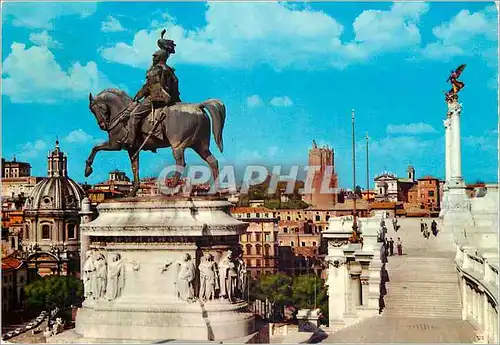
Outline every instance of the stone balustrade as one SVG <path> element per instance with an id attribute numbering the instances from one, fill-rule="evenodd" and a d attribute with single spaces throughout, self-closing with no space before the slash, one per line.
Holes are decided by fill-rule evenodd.
<path id="1" fill-rule="evenodd" d="M 457 246 L 457 252 L 455 261 L 457 269 L 459 275 L 462 298 L 462 319 L 470 322 L 477 328 L 477 333 L 478 343 L 498 343 L 498 296 L 499 292 L 498 275 L 498 257 L 495 255 L 488 256 L 486 253 L 482 255 L 478 254 L 476 249 L 472 247 L 461 246 Z"/>

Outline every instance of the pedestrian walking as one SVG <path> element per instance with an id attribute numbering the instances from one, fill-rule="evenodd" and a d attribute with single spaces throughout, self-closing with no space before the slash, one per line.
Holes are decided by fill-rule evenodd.
<path id="1" fill-rule="evenodd" d="M 425 227 L 424 224 L 424 222 L 422 218 L 420 223 L 421 231 L 422 232 L 423 232 Z"/>
<path id="2" fill-rule="evenodd" d="M 436 237 L 438 232 L 437 225 L 437 223 L 434 219 L 431 224 L 431 229 L 434 236 Z"/>
<path id="3" fill-rule="evenodd" d="M 393 256 L 394 254 L 394 241 L 392 237 L 391 237 L 389 241 L 389 246 L 390 256 Z"/>
<path id="4" fill-rule="evenodd" d="M 399 236 L 397 239 L 396 245 L 397 243 L 397 247 L 398 255 L 402 255 L 402 242 Z"/>

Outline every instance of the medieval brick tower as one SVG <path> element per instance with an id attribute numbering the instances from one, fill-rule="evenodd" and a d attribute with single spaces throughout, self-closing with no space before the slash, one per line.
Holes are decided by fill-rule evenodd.
<path id="1" fill-rule="evenodd" d="M 312 184 L 312 194 L 304 194 L 304 201 L 309 204 L 314 208 L 319 209 L 328 209 L 333 208 L 337 201 L 337 192 L 333 193 L 321 193 L 321 186 L 324 178 L 329 178 L 329 188 L 338 188 L 338 184 L 337 175 L 334 168 L 334 154 L 333 150 L 327 146 L 325 147 L 317 147 L 316 142 L 313 140 L 313 145 L 309 152 L 308 166 L 319 166 L 320 170 L 314 176 Z M 332 173 L 330 177 L 327 177 L 326 170 L 329 165 L 332 169 Z"/>

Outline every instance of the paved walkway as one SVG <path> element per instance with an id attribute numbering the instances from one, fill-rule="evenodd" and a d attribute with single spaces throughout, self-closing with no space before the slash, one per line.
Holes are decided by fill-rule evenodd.
<path id="1" fill-rule="evenodd" d="M 470 343 L 474 341 L 475 331 L 469 323 L 461 320 L 460 294 L 458 280 L 453 261 L 455 254 L 452 235 L 440 232 L 437 237 L 432 236 L 427 240 L 420 233 L 420 219 L 409 219 L 399 219 L 401 229 L 395 234 L 390 219 L 388 223 L 388 237 L 392 237 L 396 241 L 397 237 L 401 237 L 403 244 L 403 255 L 390 257 L 387 266 L 390 281 L 386 284 L 388 294 L 384 297 L 386 307 L 382 315 L 364 321 L 331 334 L 324 342 L 330 343 L 341 342 L 356 342 L 381 343 L 389 342 L 454 343 Z"/>

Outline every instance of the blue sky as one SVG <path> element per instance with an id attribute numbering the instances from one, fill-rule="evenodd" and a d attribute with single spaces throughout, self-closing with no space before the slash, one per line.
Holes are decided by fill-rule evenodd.
<path id="1" fill-rule="evenodd" d="M 497 12 L 493 3 L 264 3 L 2 3 L 2 157 L 31 162 L 34 175 L 45 175 L 47 153 L 58 135 L 63 150 L 69 155 L 69 175 L 76 181 L 93 183 L 106 179 L 108 171 L 117 168 L 130 172 L 126 152 L 101 152 L 94 162 L 94 174 L 88 179 L 83 178 L 84 162 L 94 144 L 107 138 L 88 109 L 88 92 L 96 93 L 109 86 L 124 88 L 132 97 L 142 84 L 162 27 L 177 43 L 177 54 L 169 60 L 178 73 L 182 101 L 199 102 L 209 98 L 220 98 L 228 107 L 224 132 L 225 150 L 221 155 L 214 144 L 212 149 L 222 164 L 276 163 L 305 164 L 312 140 L 333 146 L 340 187 L 351 187 L 351 108 L 356 109 L 357 179 L 364 188 L 366 177 L 364 135 L 368 131 L 370 140 L 370 179 L 386 169 L 403 177 L 408 164 L 415 165 L 417 176 L 429 175 L 444 178 L 444 138 L 443 119 L 447 111 L 442 91 L 450 89 L 446 81 L 450 70 L 463 63 L 468 65 L 461 79 L 467 84 L 459 98 L 463 104 L 462 131 L 463 175 L 468 182 L 497 180 L 498 162 L 498 69 Z M 162 167 L 173 162 L 171 151 L 166 149 L 141 155 L 142 176 L 156 176 Z M 191 164 L 200 162 L 193 152 L 186 157 Z"/>

